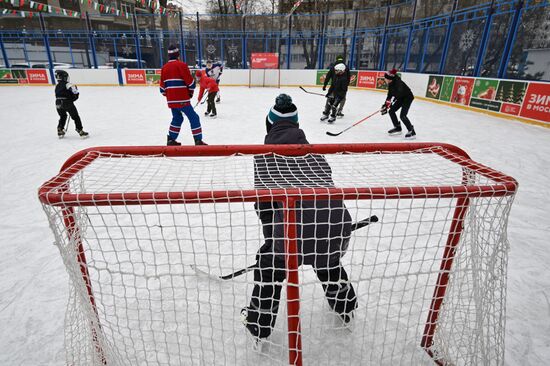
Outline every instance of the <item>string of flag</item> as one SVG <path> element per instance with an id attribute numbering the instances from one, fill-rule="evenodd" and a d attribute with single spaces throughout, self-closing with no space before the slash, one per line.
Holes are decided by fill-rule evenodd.
<path id="1" fill-rule="evenodd" d="M 0 10 L 0 14 L 5 15 L 18 15 L 22 17 L 33 17 L 39 12 L 44 12 L 51 13 L 63 16 L 79 18 L 82 17 L 82 13 L 77 11 L 67 9 L 37 2 L 33 0 L 0 0 L 0 3 L 9 3 L 13 6 L 23 7 L 24 5 L 28 4 L 30 8 L 37 11 L 9 9 L 4 8 Z M 88 6 L 101 13 L 117 16 L 123 16 L 127 18 L 132 14 L 108 5 L 100 4 L 93 0 L 76 0 L 83 4 L 86 2 Z M 137 0 L 143 7 L 145 4 L 157 14 L 166 15 L 173 17 L 177 17 L 178 13 L 158 5 L 158 1 L 152 0 Z"/>

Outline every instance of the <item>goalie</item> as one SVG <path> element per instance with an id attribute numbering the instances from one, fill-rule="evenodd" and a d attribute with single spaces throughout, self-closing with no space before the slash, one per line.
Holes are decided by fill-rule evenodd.
<path id="1" fill-rule="evenodd" d="M 340 260 L 347 250 L 352 229 L 350 215 L 342 200 L 330 200 L 300 201 L 296 202 L 296 212 L 298 259 L 298 265 L 306 264 L 312 266 L 323 287 L 327 301 L 331 309 L 337 313 L 346 324 L 350 321 L 356 306 L 356 293 Z M 254 207 L 261 221 L 265 242 L 256 254 L 257 266 L 254 271 L 255 284 L 249 305 L 241 311 L 242 320 L 250 333 L 257 339 L 269 337 L 275 325 L 278 311 L 282 287 L 282 283 L 286 278 L 286 271 L 284 245 L 285 238 L 284 215 L 282 202 L 257 202 Z M 331 168 L 323 156 L 315 155 L 292 157 L 285 157 L 274 155 L 261 155 L 254 158 L 255 188 L 268 189 L 303 187 L 334 187 Z M 276 99 L 275 105 L 270 111 L 265 144 L 308 144 L 304 131 L 299 128 L 296 108 L 289 95 L 281 94 Z"/>

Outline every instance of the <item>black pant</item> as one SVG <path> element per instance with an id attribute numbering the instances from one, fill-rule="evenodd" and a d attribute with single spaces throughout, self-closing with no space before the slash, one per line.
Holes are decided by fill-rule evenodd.
<path id="1" fill-rule="evenodd" d="M 274 328 L 278 311 L 282 287 L 282 283 L 286 277 L 286 273 L 285 269 L 280 267 L 274 260 L 271 264 L 263 258 L 258 261 L 260 268 L 254 270 L 254 275 L 255 285 L 253 289 L 252 296 L 247 312 L 247 327 L 254 336 L 261 338 L 265 338 L 269 336 Z M 315 272 L 323 287 L 328 304 L 337 314 L 350 314 L 356 307 L 357 298 L 353 286 L 349 281 L 347 273 L 339 261 L 334 266 L 330 266 L 326 268 L 314 268 Z"/>
<path id="2" fill-rule="evenodd" d="M 75 124 L 76 131 L 80 131 L 83 129 L 80 117 L 77 110 L 73 103 L 69 104 L 71 105 L 64 106 L 61 108 L 57 108 L 57 111 L 60 117 L 58 124 L 58 129 L 65 129 L 65 125 L 67 120 L 67 114 L 72 118 Z"/>
<path id="3" fill-rule="evenodd" d="M 332 96 L 328 96 L 327 99 L 323 113 L 323 114 L 327 115 L 331 114 L 332 117 L 336 117 L 337 113 L 341 112 L 345 103 L 346 98 L 344 96 L 343 98 Z"/>
<path id="4" fill-rule="evenodd" d="M 205 112 L 209 113 L 211 112 L 215 115 L 217 114 L 216 107 L 215 99 L 217 94 L 216 92 L 212 92 L 214 93 L 209 93 L 207 99 L 207 111 Z"/>
<path id="5" fill-rule="evenodd" d="M 400 118 L 401 120 L 406 127 L 409 132 L 414 128 L 407 116 L 410 107 L 414 99 L 415 98 L 408 98 L 401 100 L 397 99 L 389 109 L 389 114 L 393 124 L 397 128 L 401 128 L 400 123 L 397 117 L 396 113 L 401 107 Z"/>

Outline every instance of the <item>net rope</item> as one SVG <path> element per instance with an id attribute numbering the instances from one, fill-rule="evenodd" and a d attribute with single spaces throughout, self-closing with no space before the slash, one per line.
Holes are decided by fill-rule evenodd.
<path id="1" fill-rule="evenodd" d="M 261 286 L 282 285 L 280 302 L 266 311 L 277 317 L 269 335 L 257 345 L 241 319 L 241 310 L 250 305 L 257 279 L 252 271 L 226 281 L 218 277 L 255 264 L 259 248 L 268 240 L 278 243 L 282 239 L 275 223 L 269 238 L 260 219 L 263 213 L 283 218 L 285 209 L 266 198 L 271 208 L 249 202 L 203 202 L 186 204 L 110 205 L 103 202 L 83 205 L 43 204 L 70 279 L 70 294 L 65 323 L 67 364 L 84 365 L 285 365 L 289 364 L 286 281 L 262 281 Z M 486 197 L 469 197 L 448 278 L 430 345 L 421 347 L 441 270 L 442 261 L 459 200 L 448 193 L 436 198 L 414 199 L 391 196 L 374 200 L 344 200 L 349 217 L 329 200 L 298 203 L 296 208 L 299 251 L 313 243 L 314 252 L 300 257 L 299 278 L 302 355 L 304 365 L 434 365 L 434 360 L 449 365 L 503 365 L 507 243 L 506 228 L 513 196 L 496 192 Z M 198 192 L 310 187 L 320 188 L 494 186 L 499 182 L 489 174 L 482 175 L 456 163 L 466 159 L 455 156 L 453 162 L 427 149 L 410 153 L 383 152 L 355 154 L 332 154 L 289 157 L 274 154 L 204 157 L 124 156 L 110 153 L 90 154 L 81 161 L 92 161 L 76 173 L 67 181 L 50 185 L 48 193 Z M 332 289 L 354 288 L 356 305 L 351 322 L 345 323 L 329 299 Z M 323 283 L 317 271 L 331 271 L 337 265 L 325 262 L 326 253 L 319 249 L 332 242 L 342 244 L 331 249 L 350 279 L 330 278 Z M 358 222 L 375 214 L 379 221 L 348 233 L 342 221 Z M 275 258 L 261 269 L 271 273 L 281 268 L 274 261 L 282 254 L 275 244 L 265 254 Z M 78 260 L 80 242 L 84 252 L 88 281 Z"/>

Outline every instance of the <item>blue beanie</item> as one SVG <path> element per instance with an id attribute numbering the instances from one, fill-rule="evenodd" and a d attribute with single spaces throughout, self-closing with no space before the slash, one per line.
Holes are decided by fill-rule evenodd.
<path id="1" fill-rule="evenodd" d="M 269 123 L 273 124 L 279 121 L 284 120 L 288 120 L 298 124 L 298 116 L 297 107 L 293 104 L 290 96 L 286 94 L 280 94 L 276 99 L 275 104 L 270 110 L 267 118 Z"/>

